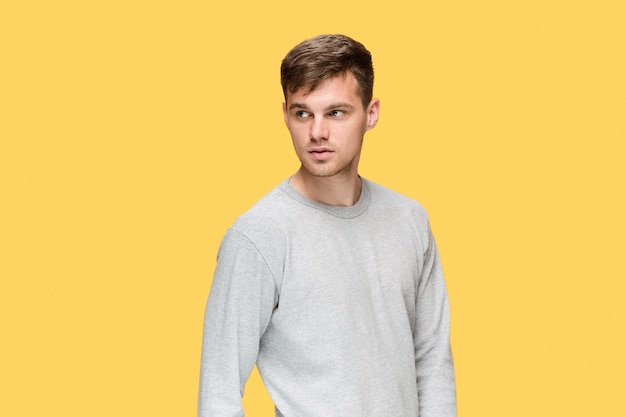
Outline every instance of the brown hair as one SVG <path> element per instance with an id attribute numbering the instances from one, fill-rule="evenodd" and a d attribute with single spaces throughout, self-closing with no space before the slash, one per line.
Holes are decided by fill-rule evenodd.
<path id="1" fill-rule="evenodd" d="M 304 41 L 293 48 L 283 59 L 281 67 L 281 84 L 286 101 L 287 91 L 294 93 L 303 87 L 312 92 L 322 81 L 351 71 L 358 83 L 357 93 L 362 101 L 364 108 L 368 107 L 373 95 L 373 87 L 374 75 L 371 54 L 362 44 L 344 35 L 336 34 L 332 35 L 321 35 Z"/>

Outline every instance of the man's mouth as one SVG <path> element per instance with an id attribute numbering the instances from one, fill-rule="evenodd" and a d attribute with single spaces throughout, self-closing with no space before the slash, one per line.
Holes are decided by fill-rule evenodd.
<path id="1" fill-rule="evenodd" d="M 319 160 L 324 160 L 330 156 L 333 152 L 333 151 L 327 148 L 313 148 L 308 151 L 312 158 Z"/>

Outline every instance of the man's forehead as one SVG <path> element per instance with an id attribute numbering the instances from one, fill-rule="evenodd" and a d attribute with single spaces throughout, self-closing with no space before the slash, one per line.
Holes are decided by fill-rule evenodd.
<path id="1" fill-rule="evenodd" d="M 323 92 L 330 96 L 332 92 L 343 96 L 347 95 L 342 93 L 348 93 L 349 96 L 353 96 L 355 99 L 359 99 L 358 88 L 358 82 L 351 72 L 347 71 L 324 79 L 313 85 L 306 85 L 299 88 L 295 91 L 287 90 L 287 102 L 291 102 L 294 98 L 301 99 L 305 99 L 316 93 Z"/>

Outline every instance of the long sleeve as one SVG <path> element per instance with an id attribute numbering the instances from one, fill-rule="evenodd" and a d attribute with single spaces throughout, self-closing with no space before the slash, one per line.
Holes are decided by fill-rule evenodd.
<path id="1" fill-rule="evenodd" d="M 244 415 L 241 401 L 245 384 L 257 358 L 260 340 L 269 322 L 276 300 L 276 286 L 271 272 L 259 251 L 249 239 L 232 228 L 227 233 L 221 244 L 211 290 L 205 312 L 198 411 L 199 417 L 240 417 Z"/>
<path id="2" fill-rule="evenodd" d="M 416 362 L 416 368 L 420 417 L 456 417 L 456 393 L 454 369 L 450 345 L 450 313 L 447 292 L 436 245 L 432 233 L 428 230 L 428 245 L 425 252 L 416 299 L 416 330 L 414 335 Z"/>

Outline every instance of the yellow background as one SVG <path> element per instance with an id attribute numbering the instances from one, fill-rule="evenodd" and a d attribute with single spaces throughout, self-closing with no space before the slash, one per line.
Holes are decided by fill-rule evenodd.
<path id="1" fill-rule="evenodd" d="M 373 53 L 376 72 L 375 94 L 383 102 L 380 124 L 366 136 L 361 175 L 419 200 L 428 209 L 443 259 L 452 305 L 452 337 L 457 370 L 460 417 L 626 416 L 625 268 L 626 4 L 622 1 L 340 1 L 336 2 L 72 1 L 5 1 L 0 6 L 0 416 L 194 416 L 196 405 L 202 319 L 219 241 L 235 218 L 298 167 L 282 117 L 278 68 L 283 55 L 299 41 L 319 33 L 342 32 L 362 41 Z M 254 373 L 244 399 L 249 416 L 272 416 L 272 405 Z"/>

